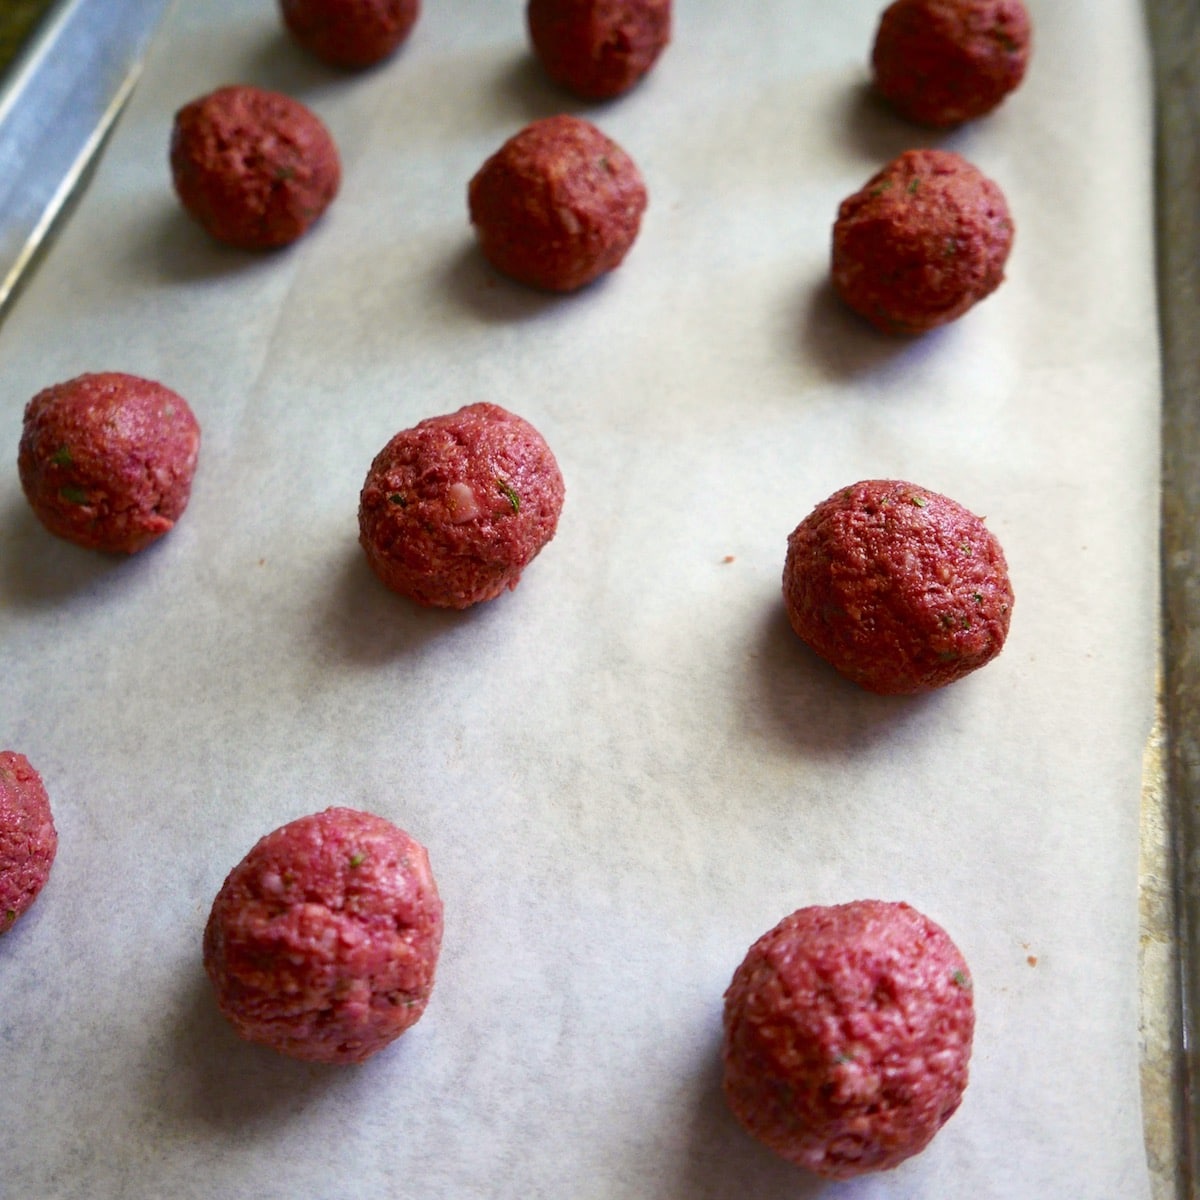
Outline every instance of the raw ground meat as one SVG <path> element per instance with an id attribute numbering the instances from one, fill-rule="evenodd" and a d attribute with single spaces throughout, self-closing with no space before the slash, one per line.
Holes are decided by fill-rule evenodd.
<path id="1" fill-rule="evenodd" d="M 887 333 L 918 334 L 956 319 L 1001 285 L 1015 230 L 1001 188 L 952 151 L 910 150 L 896 158 L 841 204 L 832 237 L 832 278 L 836 289 L 848 305 Z"/>
<path id="2" fill-rule="evenodd" d="M 883 694 L 911 694 L 944 686 L 983 666 L 1001 652 L 1009 627 L 1014 599 L 1005 557 L 998 541 L 979 518 L 948 497 L 900 480 L 868 480 L 844 488 L 817 506 L 790 535 L 783 576 L 783 597 L 795 633 L 842 674 L 870 691 Z"/>
<path id="3" fill-rule="evenodd" d="M 473 404 L 453 413 L 428 419 L 395 435 L 374 459 L 360 495 L 360 540 L 371 567 L 387 587 L 422 604 L 460 609 L 494 598 L 516 586 L 524 569 L 554 536 L 564 497 L 564 483 L 554 455 L 539 433 L 527 421 L 493 404 Z"/>
<path id="4" fill-rule="evenodd" d="M 873 47 L 872 66 L 876 88 L 905 118 L 930 127 L 950 127 L 990 113 L 1023 81 L 1031 51 L 1031 22 L 1022 0 L 897 0 L 883 12 Z"/>
<path id="5" fill-rule="evenodd" d="M 408 37 L 419 16 L 419 0 L 279 0 L 283 22 L 296 41 L 315 56 L 335 66 L 351 69 L 361 69 L 375 64 L 393 54 Z"/>
<path id="6" fill-rule="evenodd" d="M 669 41 L 671 29 L 671 0 L 529 0 L 527 11 L 528 30 L 535 53 L 550 79 L 584 99 L 608 99 L 629 90 L 649 71 Z"/>
<path id="7" fill-rule="evenodd" d="M 242 249 L 265 250 L 287 245 L 302 236 L 335 198 L 340 185 L 340 159 L 332 136 L 317 116 L 297 100 L 282 94 L 245 85 L 223 87 L 184 106 L 175 116 L 170 146 L 170 162 L 175 189 L 185 210 L 215 239 Z"/>
<path id="8" fill-rule="evenodd" d="M 331 808 L 285 825 L 262 838 L 228 876 L 214 902 L 204 934 L 204 966 L 215 989 L 219 1009 L 242 1037 L 298 1059 L 330 1063 L 358 1063 L 390 1044 L 422 1016 L 433 986 L 443 927 L 443 909 L 424 847 L 383 817 L 347 808 Z"/>
<path id="9" fill-rule="evenodd" d="M 34 513 L 50 532 L 86 548 L 134 554 L 172 529 L 187 505 L 199 450 L 200 428 L 184 398 L 159 383 L 124 373 L 89 373 L 42 390 L 26 406 L 18 459 L 20 481 Z"/>
<path id="10" fill-rule="evenodd" d="M 620 147 L 589 122 L 566 114 L 533 122 L 511 138 L 486 161 L 468 185 L 468 210 L 483 254 L 498 270 L 522 283 L 552 291 L 574 291 L 619 265 L 635 242 L 647 201 L 647 192 L 636 164 Z"/>
<path id="11" fill-rule="evenodd" d="M 724 1094 L 735 1116 L 751 1134 L 787 1160 L 827 1178 L 842 1179 L 891 1168 L 924 1149 L 959 1106 L 967 1083 L 974 1024 L 971 977 L 963 958 L 943 929 L 907 904 L 867 900 L 835 906 L 802 908 L 786 918 L 751 946 L 724 996 Z"/>
<path id="12" fill-rule="evenodd" d="M 57 851 L 57 835 L 46 790 L 39 775 L 24 756 L 12 751 L 1 751 L 0 756 L 0 934 L 6 932 L 36 899 L 47 881 Z"/>

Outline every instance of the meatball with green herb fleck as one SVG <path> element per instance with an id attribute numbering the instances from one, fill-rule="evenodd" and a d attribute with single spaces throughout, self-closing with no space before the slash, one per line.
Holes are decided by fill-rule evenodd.
<path id="1" fill-rule="evenodd" d="M 298 1059 L 329 1063 L 359 1063 L 384 1048 L 417 1022 L 425 1010 L 433 986 L 443 931 L 443 909 L 425 848 L 387 819 L 362 811 L 338 806 L 291 822 L 264 836 L 229 874 L 214 901 L 204 934 L 203 959 L 221 1011 L 241 1037 Z"/>
<path id="2" fill-rule="evenodd" d="M 57 835 L 46 790 L 39 774 L 22 754 L 12 751 L 0 751 L 0 934 L 6 932 L 35 901 L 48 879 L 57 852 Z"/>
<path id="3" fill-rule="evenodd" d="M 218 89 L 187 104 L 175 115 L 170 144 L 170 163 L 175 190 L 185 211 L 216 240 L 243 249 L 269 251 L 299 239 L 325 211 L 340 189 L 341 163 L 333 138 L 316 114 L 291 96 L 246 85 L 234 85 Z"/>
<path id="4" fill-rule="evenodd" d="M 864 900 L 833 906 L 812 906 L 795 911 L 753 944 L 732 978 L 724 1003 L 724 1093 L 730 1108 L 748 1132 L 784 1158 L 825 1178 L 844 1179 L 892 1168 L 924 1149 L 959 1107 L 966 1087 L 974 1028 L 972 980 L 962 955 L 942 927 L 905 903 Z"/>
<path id="5" fill-rule="evenodd" d="M 920 334 L 957 319 L 1001 285 L 1015 229 L 1000 187 L 959 155 L 943 150 L 910 150 L 897 157 L 841 203 L 832 236 L 832 277 L 835 288 L 848 305 L 885 333 Z"/>
<path id="6" fill-rule="evenodd" d="M 524 570 L 554 536 L 564 497 L 563 479 L 553 453 L 538 431 L 525 420 L 493 404 L 477 403 L 448 414 L 430 418 L 396 434 L 374 459 L 361 492 L 359 512 L 360 541 L 372 569 L 388 588 L 423 605 L 461 609 L 492 599 L 516 587 Z"/>
<path id="7" fill-rule="evenodd" d="M 26 406 L 18 456 L 19 479 L 35 515 L 51 533 L 86 548 L 128 555 L 142 550 L 174 527 L 188 504 L 200 443 L 200 426 L 184 398 L 158 382 L 119 372 L 85 374 L 40 391 Z"/>
<path id="8" fill-rule="evenodd" d="M 783 575 L 783 595 L 790 623 L 799 637 L 846 678 L 877 694 L 914 694 L 946 686 L 983 666 L 1000 653 L 1007 637 L 1014 599 L 1003 549 L 981 519 L 950 498 L 901 480 L 869 480 L 841 489 L 815 508 L 790 534 Z"/>
<path id="9" fill-rule="evenodd" d="M 509 139 L 480 167 L 468 186 L 468 212 L 484 257 L 499 271 L 523 284 L 555 292 L 573 292 L 620 266 L 635 242 L 647 201 L 647 191 L 636 163 L 621 147 L 590 122 L 567 114 L 534 121 Z"/>
<path id="10" fill-rule="evenodd" d="M 1031 22 L 1022 0 L 895 0 L 882 14 L 872 51 L 872 68 L 876 88 L 902 116 L 917 123 L 938 128 L 951 127 L 988 114 L 1022 83 L 1031 51 Z"/>

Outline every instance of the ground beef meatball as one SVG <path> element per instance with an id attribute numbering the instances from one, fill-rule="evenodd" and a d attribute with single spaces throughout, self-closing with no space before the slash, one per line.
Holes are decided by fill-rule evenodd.
<path id="1" fill-rule="evenodd" d="M 956 681 L 990 661 L 1003 649 L 1014 600 L 1003 550 L 983 521 L 949 498 L 904 481 L 870 480 L 842 489 L 814 509 L 790 535 L 783 576 L 783 595 L 790 622 L 797 635 L 845 676 L 870 691 L 882 694 L 910 694 L 931 690 Z"/>
<path id="2" fill-rule="evenodd" d="M 47 793 L 39 775 L 24 756 L 12 751 L 0 751 L 0 934 L 6 932 L 37 898 L 48 878 L 57 851 L 57 837 Z"/>
<path id="3" fill-rule="evenodd" d="M 522 283 L 557 292 L 576 290 L 619 265 L 635 241 L 648 196 L 636 163 L 615 143 L 589 122 L 566 114 L 533 122 L 505 143 L 480 169 L 469 184 L 468 211 L 484 255 L 497 269 Z"/>
<path id="4" fill-rule="evenodd" d="M 950 127 L 991 112 L 1021 83 L 1027 67 L 1031 46 L 1031 21 L 1021 0 L 897 0 L 883 12 L 873 48 L 872 65 L 876 88 L 901 115 L 915 122 L 932 127 Z"/>
<path id="5" fill-rule="evenodd" d="M 204 963 L 221 1011 L 242 1037 L 298 1059 L 331 1063 L 361 1062 L 389 1044 L 421 1018 L 433 987 L 443 928 L 443 909 L 424 847 L 382 817 L 348 808 L 331 808 L 285 825 L 262 838 L 228 876 L 214 902 L 204 934 Z"/>
<path id="6" fill-rule="evenodd" d="M 647 73 L 669 41 L 671 28 L 671 0 L 529 0 L 527 11 L 528 28 L 534 51 L 550 79 L 584 99 L 608 99 L 627 91 Z"/>
<path id="7" fill-rule="evenodd" d="M 942 150 L 913 150 L 902 153 L 841 204 L 832 237 L 832 278 L 836 289 L 848 305 L 886 333 L 919 334 L 956 319 L 995 290 L 1002 281 L 1015 230 L 1001 188 L 958 155 Z"/>
<path id="8" fill-rule="evenodd" d="M 724 1092 L 732 1111 L 751 1134 L 787 1160 L 828 1178 L 840 1179 L 891 1168 L 924 1149 L 959 1106 L 967 1083 L 974 1022 L 972 983 L 963 958 L 942 928 L 906 904 L 867 900 L 830 907 L 810 906 L 791 914 L 751 946 L 724 996 Z"/>
<path id="9" fill-rule="evenodd" d="M 300 102 L 280 93 L 240 85 L 223 87 L 186 105 L 176 114 L 170 146 L 170 162 L 175 189 L 185 210 L 215 239 L 240 248 L 256 250 L 277 248 L 297 240 L 327 208 L 340 186 L 340 160 L 333 139 L 318 117 Z"/>
<path id="10" fill-rule="evenodd" d="M 379 62 L 394 53 L 409 35 L 419 16 L 419 0 L 279 0 L 282 20 L 296 41 L 315 56 L 335 66 L 351 69 L 361 69 Z"/>
<path id="11" fill-rule="evenodd" d="M 134 554 L 171 530 L 187 506 L 200 443 L 200 428 L 186 400 L 159 383 L 124 373 L 92 373 L 47 388 L 35 396 L 26 407 L 18 457 L 19 477 L 33 511 L 50 532 L 86 548 Z"/>
<path id="12" fill-rule="evenodd" d="M 515 588 L 525 568 L 554 536 L 564 497 L 564 483 L 554 455 L 540 434 L 525 420 L 495 405 L 478 403 L 422 422 L 396 434 L 374 459 L 361 492 L 359 514 L 360 540 L 371 567 L 387 587 L 424 605 L 462 609 Z"/>

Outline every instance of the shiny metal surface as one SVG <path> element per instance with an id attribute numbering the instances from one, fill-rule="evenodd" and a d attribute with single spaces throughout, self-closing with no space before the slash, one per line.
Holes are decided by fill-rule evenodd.
<path id="1" fill-rule="evenodd" d="M 1175 1102 L 1173 1138 L 1177 1196 L 1193 1199 L 1200 1195 L 1200 901 L 1200 9 L 1193 0 L 1148 0 L 1147 13 L 1155 61 L 1157 116 L 1157 242 L 1163 377 L 1162 571 L 1163 604 L 1163 730 L 1165 738 L 1165 815 L 1174 871 L 1173 904 L 1177 938 L 1177 1053 L 1170 1073 Z"/>
<path id="2" fill-rule="evenodd" d="M 2 309 L 107 134 L 135 84 L 146 45 L 170 0 L 58 0 L 7 72 L 0 96 L 0 305 Z"/>

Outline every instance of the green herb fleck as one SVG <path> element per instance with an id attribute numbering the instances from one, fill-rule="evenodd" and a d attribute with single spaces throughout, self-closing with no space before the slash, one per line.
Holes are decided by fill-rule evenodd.
<path id="1" fill-rule="evenodd" d="M 56 465 L 64 467 L 71 466 L 74 461 L 69 451 L 69 449 L 64 443 L 55 453 L 52 457 L 51 461 Z"/>
<path id="2" fill-rule="evenodd" d="M 927 506 L 927 502 L 926 498 L 918 495 L 913 495 L 909 497 L 911 503 L 918 508 L 923 508 Z"/>
<path id="3" fill-rule="evenodd" d="M 512 508 L 514 514 L 519 513 L 520 500 L 518 495 L 511 485 L 502 480 L 497 479 L 496 482 L 500 491 L 505 497 Z"/>
<path id="4" fill-rule="evenodd" d="M 970 990 L 971 986 L 970 982 L 965 974 L 962 970 L 955 970 L 951 976 L 952 982 L 957 986 L 965 990 Z"/>
<path id="5" fill-rule="evenodd" d="M 852 1054 L 845 1052 L 841 1052 L 835 1057 L 834 1061 L 835 1065 L 843 1065 L 854 1061 L 854 1057 Z"/>
<path id="6" fill-rule="evenodd" d="M 972 545 L 967 542 L 960 542 L 958 548 L 962 554 L 969 556 L 973 556 L 974 551 Z"/>
<path id="7" fill-rule="evenodd" d="M 59 489 L 60 496 L 68 502 L 73 504 L 84 505 L 88 503 L 88 497 L 86 491 L 80 488 L 72 486 L 65 486 Z"/>
<path id="8" fill-rule="evenodd" d="M 352 868 L 357 868 L 363 864 L 366 859 L 366 853 L 359 851 L 351 855 L 349 859 L 349 866 Z"/>
<path id="9" fill-rule="evenodd" d="M 891 187 L 893 181 L 890 179 L 885 179 L 871 189 L 868 195 L 875 197 L 880 195 Z"/>
<path id="10" fill-rule="evenodd" d="M 915 177 L 908 183 L 907 191 L 909 195 L 915 195 L 919 189 L 921 181 L 919 177 Z"/>
<path id="11" fill-rule="evenodd" d="M 5 913 L 5 923 L 10 924 L 14 922 L 17 915 L 16 911 L 12 909 L 8 909 Z"/>
<path id="12" fill-rule="evenodd" d="M 399 491 L 389 494 L 388 499 L 390 503 L 397 505 L 403 508 L 407 508 L 407 500 Z"/>
<path id="13" fill-rule="evenodd" d="M 977 604 L 982 604 L 984 599 L 983 594 L 977 591 L 972 593 L 972 597 Z"/>
<path id="14" fill-rule="evenodd" d="M 275 178 L 280 181 L 285 181 L 294 178 L 296 171 L 293 166 L 284 166 L 277 169 L 275 173 Z"/>
<path id="15" fill-rule="evenodd" d="M 946 240 L 945 255 L 948 258 L 956 257 L 960 249 L 960 245 L 957 238 L 951 237 Z"/>

